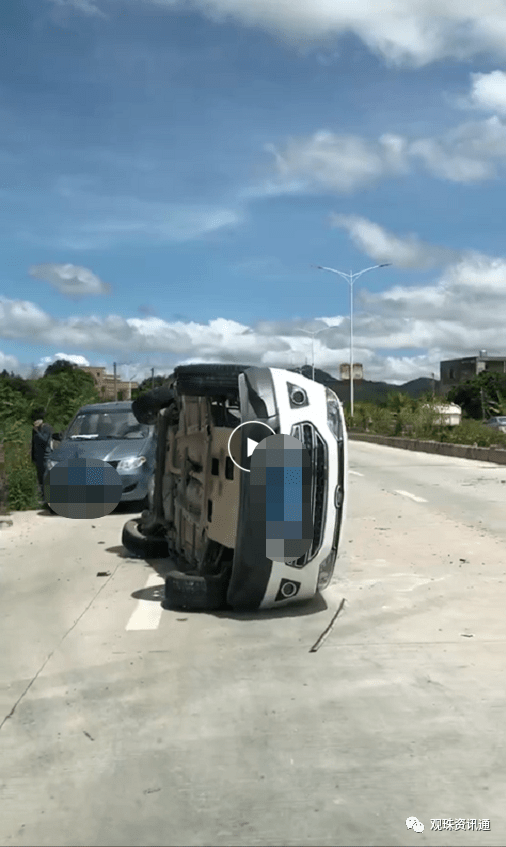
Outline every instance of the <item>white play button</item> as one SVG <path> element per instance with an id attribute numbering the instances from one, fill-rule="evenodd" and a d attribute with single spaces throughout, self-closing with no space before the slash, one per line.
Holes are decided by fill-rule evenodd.
<path id="1" fill-rule="evenodd" d="M 234 465 L 243 471 L 250 473 L 250 463 L 255 450 L 260 442 L 271 435 L 275 434 L 273 429 L 267 424 L 263 422 L 254 420 L 242 423 L 235 428 L 230 436 L 228 443 L 228 453 Z"/>

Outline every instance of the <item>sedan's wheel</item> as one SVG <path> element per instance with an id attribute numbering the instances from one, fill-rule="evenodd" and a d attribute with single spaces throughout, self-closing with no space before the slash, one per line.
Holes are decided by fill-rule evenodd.
<path id="1" fill-rule="evenodd" d="M 137 557 L 146 559 L 153 558 L 167 558 L 169 554 L 167 541 L 164 537 L 150 536 L 146 536 L 141 533 L 139 529 L 139 518 L 128 521 L 124 526 L 122 536 L 122 543 L 129 553 Z"/>
<path id="2" fill-rule="evenodd" d="M 175 570 L 167 575 L 165 581 L 165 598 L 162 604 L 166 609 L 197 610 L 218 610 L 226 607 L 226 597 L 230 573 L 228 568 L 215 575 L 201 575 L 195 572 L 185 573 Z"/>

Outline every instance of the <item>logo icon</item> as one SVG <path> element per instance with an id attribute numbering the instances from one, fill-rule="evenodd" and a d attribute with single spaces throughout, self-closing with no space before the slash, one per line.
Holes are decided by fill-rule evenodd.
<path id="1" fill-rule="evenodd" d="M 406 828 L 411 829 L 416 832 L 424 832 L 424 825 L 416 817 L 412 816 L 406 819 Z"/>

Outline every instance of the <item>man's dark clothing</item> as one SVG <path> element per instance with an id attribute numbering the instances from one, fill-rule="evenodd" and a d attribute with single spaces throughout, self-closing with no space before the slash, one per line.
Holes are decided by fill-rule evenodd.
<path id="1" fill-rule="evenodd" d="M 42 489 L 44 476 L 46 471 L 46 462 L 51 452 L 51 440 L 53 436 L 53 429 L 48 423 L 44 423 L 37 429 L 32 429 L 32 448 L 31 457 L 36 466 L 37 476 L 41 494 L 43 497 L 43 491 Z"/>

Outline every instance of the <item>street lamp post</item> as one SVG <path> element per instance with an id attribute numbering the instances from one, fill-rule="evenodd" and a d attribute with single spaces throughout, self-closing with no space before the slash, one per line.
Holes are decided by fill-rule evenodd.
<path id="1" fill-rule="evenodd" d="M 356 273 L 346 273 L 333 268 L 318 266 L 312 266 L 314 267 L 337 274 L 347 279 L 350 285 L 350 396 L 351 416 L 353 419 L 354 409 L 353 374 L 353 284 L 355 279 L 367 272 L 374 269 L 390 266 L 393 263 L 384 263 L 369 267 Z"/>
<path id="2" fill-rule="evenodd" d="M 120 362 L 115 364 L 128 368 L 127 372 L 128 392 L 128 397 L 127 399 L 131 400 L 131 384 L 137 377 L 139 372 L 137 372 L 132 378 L 131 373 L 131 362 L 126 363 L 124 362 Z"/>
<path id="3" fill-rule="evenodd" d="M 328 327 L 325 327 L 316 331 L 312 331 L 301 329 L 302 332 L 312 335 L 312 379 L 314 382 L 315 375 L 314 352 L 314 336 L 328 329 Z"/>

